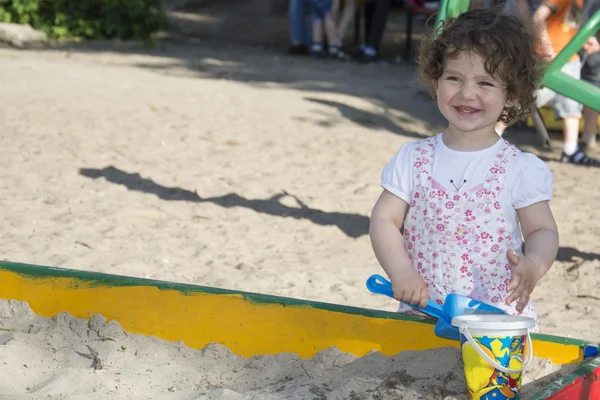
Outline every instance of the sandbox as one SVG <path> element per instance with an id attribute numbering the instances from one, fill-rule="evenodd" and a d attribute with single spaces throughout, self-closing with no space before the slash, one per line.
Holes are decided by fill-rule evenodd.
<path id="1" fill-rule="evenodd" d="M 353 400 L 418 399 L 467 399 L 461 354 L 457 341 L 436 338 L 431 321 L 386 312 L 220 289 L 30 265 L 1 262 L 0 267 L 0 350 L 0 398 L 63 399 L 107 398 L 116 399 L 347 399 Z M 532 335 L 535 358 L 523 375 L 522 399 L 580 399 L 584 388 L 589 399 L 596 393 L 598 377 L 597 347 L 587 342 L 566 338 Z"/>
<path id="2" fill-rule="evenodd" d="M 65 312 L 50 319 L 35 315 L 25 302 L 0 300 L 0 362 L 3 378 L 0 384 L 0 397 L 29 394 L 31 398 L 66 399 L 72 398 L 153 399 L 349 399 L 383 400 L 388 399 L 466 399 L 460 350 L 451 346 L 421 351 L 406 351 L 394 356 L 373 352 L 361 357 L 342 352 L 333 347 L 319 352 L 314 357 L 303 359 L 288 353 L 258 356 L 248 358 L 235 355 L 224 345 L 213 343 L 200 350 L 193 349 L 180 342 L 171 342 L 153 337 L 127 333 L 116 321 L 108 321 L 99 313 L 88 319 L 75 318 Z M 578 364 L 559 367 L 548 360 L 534 359 L 524 376 L 522 394 L 526 397 L 576 369 Z"/>

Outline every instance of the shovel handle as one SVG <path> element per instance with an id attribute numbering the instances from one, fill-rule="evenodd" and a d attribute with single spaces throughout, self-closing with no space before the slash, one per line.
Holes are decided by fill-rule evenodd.
<path id="1" fill-rule="evenodd" d="M 381 294 L 391 298 L 394 298 L 393 290 L 390 282 L 382 276 L 377 274 L 373 274 L 367 279 L 366 284 L 369 291 L 375 294 Z M 417 305 L 402 301 L 402 303 L 407 305 L 428 315 L 438 319 L 448 320 L 448 318 L 442 307 L 438 304 L 431 300 L 429 300 L 425 308 L 421 308 Z"/>

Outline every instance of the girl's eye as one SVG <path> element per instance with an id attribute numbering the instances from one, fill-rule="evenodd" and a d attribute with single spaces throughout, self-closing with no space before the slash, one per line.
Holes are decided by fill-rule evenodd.
<path id="1" fill-rule="evenodd" d="M 489 86 L 493 87 L 494 85 L 490 82 L 484 81 L 479 83 L 483 86 Z"/>
<path id="2" fill-rule="evenodd" d="M 460 81 L 460 79 L 458 77 L 454 76 L 449 76 L 445 79 L 452 81 Z"/>

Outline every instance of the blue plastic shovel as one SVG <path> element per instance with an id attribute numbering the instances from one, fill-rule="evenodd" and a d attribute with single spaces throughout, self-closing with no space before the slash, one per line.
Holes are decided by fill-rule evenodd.
<path id="1" fill-rule="evenodd" d="M 452 340 L 460 340 L 459 329 L 451 325 L 451 321 L 453 317 L 461 315 L 478 314 L 505 314 L 503 310 L 459 294 L 448 294 L 442 306 L 431 300 L 429 300 L 426 307 L 421 309 L 418 305 L 403 302 L 403 303 L 432 317 L 438 320 L 434 329 L 434 333 L 439 337 Z M 374 274 L 367 279 L 366 284 L 369 291 L 376 294 L 381 294 L 389 297 L 394 298 L 392 287 L 390 282 L 380 275 Z"/>

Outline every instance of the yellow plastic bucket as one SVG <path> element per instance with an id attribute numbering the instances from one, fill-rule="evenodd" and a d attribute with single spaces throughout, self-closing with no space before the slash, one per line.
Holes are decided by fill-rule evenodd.
<path id="1" fill-rule="evenodd" d="M 533 319 L 524 316 L 477 314 L 453 317 L 451 324 L 459 328 L 461 347 L 468 398 L 474 400 L 491 400 L 518 399 L 521 386 L 522 373 L 530 362 L 532 357 L 532 344 L 529 330 L 534 327 L 535 323 Z"/>

